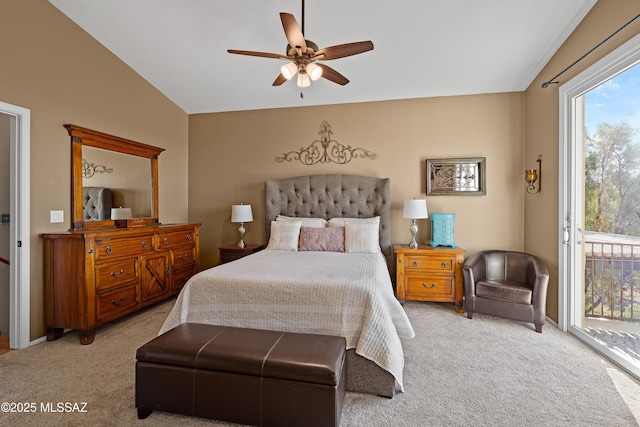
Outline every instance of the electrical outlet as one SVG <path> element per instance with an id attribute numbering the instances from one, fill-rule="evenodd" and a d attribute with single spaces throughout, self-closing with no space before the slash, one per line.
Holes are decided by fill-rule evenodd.
<path id="1" fill-rule="evenodd" d="M 10 214 L 8 213 L 3 213 L 1 214 L 0 215 L 0 224 L 8 224 L 10 221 Z"/>
<path id="2" fill-rule="evenodd" d="M 62 210 L 51 210 L 50 213 L 50 223 L 60 223 L 64 222 L 64 211 Z"/>

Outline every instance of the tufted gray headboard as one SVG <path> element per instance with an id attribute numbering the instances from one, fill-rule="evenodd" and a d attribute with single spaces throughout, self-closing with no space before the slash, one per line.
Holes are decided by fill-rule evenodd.
<path id="1" fill-rule="evenodd" d="M 277 215 L 304 217 L 315 217 L 327 219 L 338 217 L 359 217 L 363 218 L 380 216 L 380 246 L 384 255 L 389 259 L 391 252 L 391 243 L 390 212 L 391 208 L 390 179 L 340 174 L 302 176 L 278 180 L 266 180 L 265 185 L 265 224 L 267 241 L 269 240 L 271 221 L 275 220 Z"/>

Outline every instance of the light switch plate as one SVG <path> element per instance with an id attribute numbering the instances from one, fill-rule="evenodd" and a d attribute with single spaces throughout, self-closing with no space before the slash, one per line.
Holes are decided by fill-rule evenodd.
<path id="1" fill-rule="evenodd" d="M 64 211 L 62 210 L 51 210 L 50 213 L 50 222 L 53 223 L 60 223 L 64 222 Z"/>

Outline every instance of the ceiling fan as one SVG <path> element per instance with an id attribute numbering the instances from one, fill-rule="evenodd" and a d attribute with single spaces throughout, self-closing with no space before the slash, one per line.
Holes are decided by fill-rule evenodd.
<path id="1" fill-rule="evenodd" d="M 332 46 L 321 49 L 313 42 L 304 38 L 304 0 L 302 0 L 302 30 L 293 15 L 283 12 L 279 14 L 288 43 L 285 55 L 272 53 L 238 50 L 229 49 L 227 53 L 286 60 L 290 62 L 281 67 L 281 72 L 272 85 L 279 86 L 298 74 L 297 86 L 302 88 L 310 86 L 311 80 L 316 80 L 322 77 L 340 85 L 346 85 L 350 81 L 341 74 L 329 66 L 315 62 L 343 58 L 373 50 L 374 46 L 371 41 L 356 42 Z"/>

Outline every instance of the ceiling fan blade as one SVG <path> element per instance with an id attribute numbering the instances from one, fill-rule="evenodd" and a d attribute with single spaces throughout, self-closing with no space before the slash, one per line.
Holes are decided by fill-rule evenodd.
<path id="1" fill-rule="evenodd" d="M 226 51 L 231 54 L 235 54 L 251 56 L 270 58 L 279 59 L 290 59 L 286 56 L 282 55 L 273 53 L 257 52 L 253 51 L 235 50 L 230 49 Z"/>
<path id="2" fill-rule="evenodd" d="M 327 66 L 323 64 L 316 64 L 323 69 L 322 77 L 340 85 L 345 85 L 349 83 L 349 80 L 341 74 L 332 68 Z"/>
<path id="3" fill-rule="evenodd" d="M 280 73 L 273 83 L 272 86 L 279 86 L 288 80 L 282 75 L 284 74 Z"/>
<path id="4" fill-rule="evenodd" d="M 321 49 L 313 56 L 316 57 L 323 55 L 323 57 L 317 59 L 325 60 L 329 60 L 341 58 L 358 54 L 373 50 L 374 47 L 372 41 L 363 41 L 357 42 L 333 46 Z"/>
<path id="5" fill-rule="evenodd" d="M 306 53 L 307 48 L 305 39 L 303 34 L 298 24 L 293 15 L 286 13 L 280 13 L 280 15 L 284 31 L 289 44 L 293 48 L 300 47 L 302 53 Z"/>

